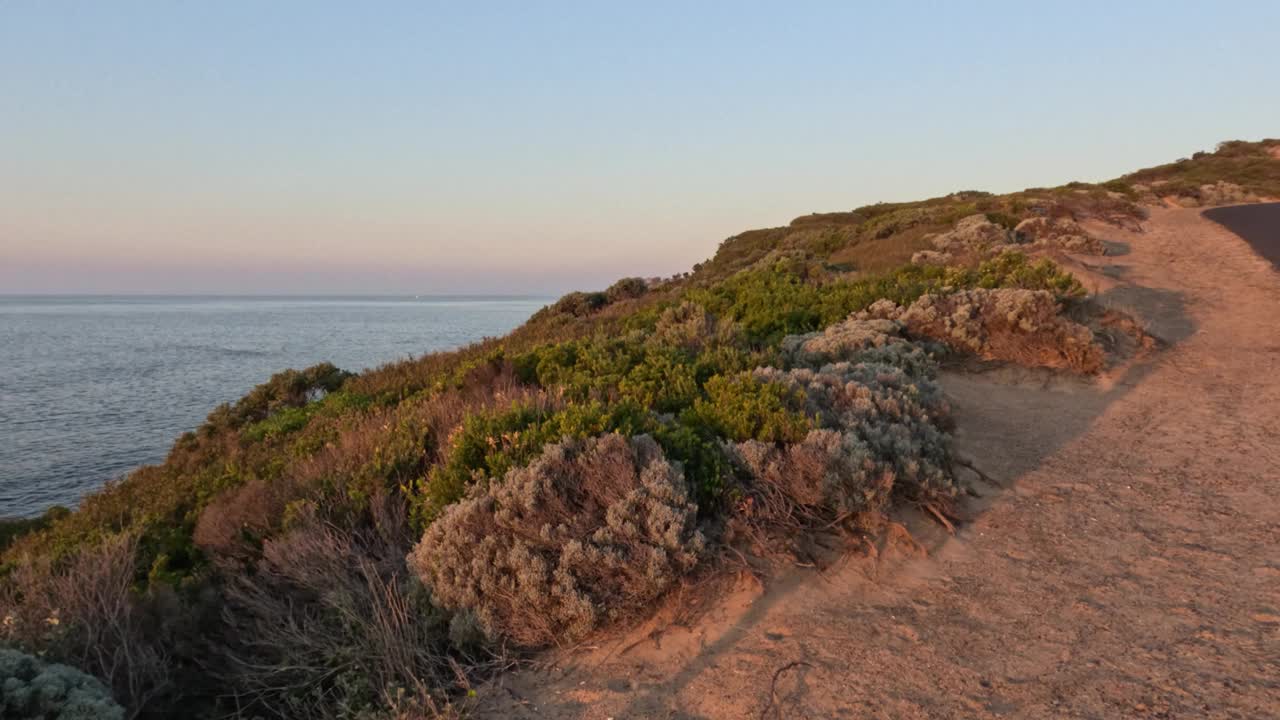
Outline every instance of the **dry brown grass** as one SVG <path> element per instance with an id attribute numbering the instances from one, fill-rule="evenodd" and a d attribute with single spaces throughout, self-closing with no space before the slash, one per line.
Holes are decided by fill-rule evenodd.
<path id="1" fill-rule="evenodd" d="M 840 266 L 849 266 L 856 271 L 864 273 L 873 273 L 884 272 L 908 263 L 915 252 L 930 249 L 932 246 L 927 236 L 939 230 L 936 226 L 919 226 L 905 230 L 887 238 L 868 238 L 843 247 L 832 254 L 828 260 L 830 264 Z"/>
<path id="2" fill-rule="evenodd" d="M 448 640 L 448 618 L 431 605 L 425 592 L 404 566 L 404 549 L 411 541 L 402 503 L 386 497 L 374 499 L 375 517 L 370 530 L 348 530 L 324 521 L 319 513 L 309 513 L 284 535 L 265 541 L 257 571 L 230 579 L 224 610 L 230 679 L 244 694 L 240 701 L 282 717 L 338 718 L 347 709 L 387 699 L 431 717 L 445 705 L 440 692 L 465 682 L 466 674 Z"/>
<path id="3" fill-rule="evenodd" d="M 169 688 L 170 670 L 160 630 L 132 589 L 135 576 L 136 537 L 121 534 L 72 556 L 56 567 L 46 561 L 28 559 L 18 564 L 0 590 L 0 615 L 4 617 L 3 634 L 5 643 L 16 647 L 38 649 L 44 655 L 86 671 L 105 682 L 132 717 L 145 710 L 151 700 Z"/>
<path id="4" fill-rule="evenodd" d="M 229 572 L 257 557 L 260 541 L 278 528 L 287 506 L 298 495 L 298 484 L 286 480 L 271 482 L 255 478 L 243 486 L 217 497 L 201 512 L 194 530 L 194 543 L 217 565 Z"/>

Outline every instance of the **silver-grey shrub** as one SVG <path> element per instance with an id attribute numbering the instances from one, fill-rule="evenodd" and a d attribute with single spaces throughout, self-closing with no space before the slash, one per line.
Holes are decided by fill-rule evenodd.
<path id="1" fill-rule="evenodd" d="M 579 640 L 600 625 L 641 613 L 696 563 L 705 543 L 695 525 L 696 507 L 690 499 L 681 467 L 666 460 L 660 447 L 648 436 L 627 437 L 611 434 L 589 439 L 548 445 L 537 460 L 473 490 L 469 497 L 449 507 L 430 527 L 408 560 L 442 607 L 471 613 L 487 636 L 530 648 Z"/>
<path id="2" fill-rule="evenodd" d="M 884 364 L 840 362 L 817 369 L 801 368 L 785 371 L 774 368 L 761 368 L 754 372 L 763 381 L 780 383 L 803 396 L 806 412 L 818 427 L 800 444 L 779 448 L 751 442 L 735 445 L 736 459 L 754 480 L 774 490 L 782 487 L 792 502 L 801 505 L 818 506 L 834 514 L 881 511 L 895 494 L 921 501 L 949 500 L 957 493 L 950 469 L 950 408 L 937 385 L 927 378 L 911 375 L 899 367 Z"/>
<path id="3" fill-rule="evenodd" d="M 7 648 L 0 648 L 0 714 L 7 720 L 123 720 L 125 716 L 123 708 L 113 700 L 106 686 L 95 678 L 67 665 L 47 663 L 31 655 Z"/>
<path id="4" fill-rule="evenodd" d="M 816 368 L 836 362 L 868 363 L 892 365 L 900 368 L 909 375 L 930 379 L 936 375 L 937 365 L 933 357 L 944 349 L 940 345 L 928 341 L 907 339 L 904 325 L 894 320 L 853 316 L 843 321 L 829 326 L 822 331 L 784 337 L 781 346 L 788 365 Z"/>
<path id="5" fill-rule="evenodd" d="M 1098 255 L 1105 255 L 1105 246 L 1101 240 L 1091 235 L 1071 218 L 1054 218 L 1038 216 L 1023 220 L 1014 228 L 1014 237 L 1017 242 L 1033 249 L 1054 248 L 1074 253 Z"/>
<path id="6" fill-rule="evenodd" d="M 1094 372 L 1103 366 L 1104 356 L 1091 331 L 1063 315 L 1057 299 L 1048 291 L 1011 288 L 975 288 L 946 294 L 926 294 L 907 307 L 899 306 L 888 300 L 878 301 L 852 318 L 863 321 L 888 320 L 900 323 L 912 336 L 935 339 L 958 351 L 971 353 L 983 359 L 1015 362 L 1022 365 L 1072 369 L 1079 372 Z"/>

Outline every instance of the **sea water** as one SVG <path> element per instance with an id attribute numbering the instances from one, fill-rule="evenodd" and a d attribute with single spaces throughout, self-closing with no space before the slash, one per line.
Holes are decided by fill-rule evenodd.
<path id="1" fill-rule="evenodd" d="M 177 435 L 197 427 L 217 404 L 234 401 L 278 371 L 327 361 L 353 372 L 432 351 L 452 348 L 512 330 L 549 301 L 549 297 L 236 297 L 0 296 L 0 517 L 31 516 L 55 504 L 74 506 L 82 496 L 139 466 L 162 461 Z"/>

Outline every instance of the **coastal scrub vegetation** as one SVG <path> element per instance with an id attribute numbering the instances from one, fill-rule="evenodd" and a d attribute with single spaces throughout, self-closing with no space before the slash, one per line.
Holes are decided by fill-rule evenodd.
<path id="1" fill-rule="evenodd" d="M 806 532 L 861 528 L 896 504 L 913 504 L 946 514 L 959 492 L 951 470 L 949 409 L 934 379 L 938 363 L 960 355 L 1091 372 L 1102 364 L 1092 333 L 1063 312 L 1085 296 L 1079 281 L 1037 253 L 1052 228 L 1080 238 L 1077 222 L 1091 218 L 1131 227 L 1145 216 L 1137 174 L 1111 183 L 1070 185 L 1001 195 L 969 191 L 914 203 L 888 203 L 798 218 L 786 227 L 752 231 L 726 239 L 711 259 L 674 278 L 621 280 L 602 292 L 570 293 L 506 336 L 352 375 L 327 364 L 278 374 L 176 440 L 167 458 L 85 498 L 77 509 L 3 527 L 0 643 L 96 676 L 131 717 L 257 717 L 376 718 L 447 715 L 466 702 L 471 681 L 513 653 L 574 642 L 605 626 L 639 617 L 692 573 L 713 571 L 725 548 L 768 553 Z M 910 261 L 919 252 L 954 245 L 958 229 L 993 241 L 939 263 Z M 1229 143 L 1197 167 L 1251 168 L 1256 151 Z M 1266 171 L 1244 170 L 1265 190 Z"/>
<path id="2" fill-rule="evenodd" d="M 1217 200 L 1238 201 L 1254 201 L 1265 198 L 1280 199 L 1280 139 L 1267 139 L 1256 142 L 1230 141 L 1220 143 L 1213 152 L 1199 152 L 1171 163 L 1137 171 L 1114 181 L 1160 196 L 1197 201 L 1201 204 L 1221 204 Z"/>
<path id="3" fill-rule="evenodd" d="M 56 663 L 48 664 L 35 656 L 0 647 L 0 710 L 5 718 L 13 720 L 124 720 L 125 710 L 112 699 L 108 689 L 95 678 L 71 667 Z"/>

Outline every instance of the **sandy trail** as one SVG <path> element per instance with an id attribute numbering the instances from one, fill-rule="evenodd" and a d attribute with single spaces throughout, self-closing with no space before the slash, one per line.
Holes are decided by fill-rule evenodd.
<path id="1" fill-rule="evenodd" d="M 1156 209 L 1144 233 L 1094 228 L 1129 252 L 1106 259 L 1105 275 L 1118 281 L 1102 298 L 1137 314 L 1170 346 L 1149 360 L 1090 384 L 996 374 L 942 378 L 958 410 L 959 446 L 1001 485 L 981 485 L 972 520 L 953 538 L 936 542 L 928 558 L 888 562 L 856 559 L 823 574 L 796 572 L 776 580 L 763 595 L 740 592 L 691 629 L 672 629 L 634 646 L 635 638 L 561 658 L 555 670 L 518 672 L 481 691 L 481 716 L 527 718 L 930 718 L 1048 717 L 1280 718 L 1280 276 L 1234 235 L 1190 209 Z"/>

